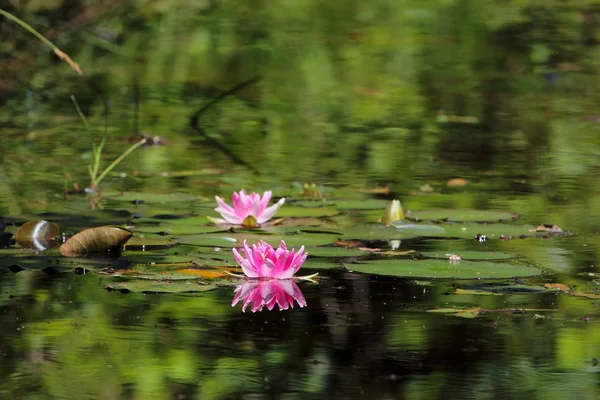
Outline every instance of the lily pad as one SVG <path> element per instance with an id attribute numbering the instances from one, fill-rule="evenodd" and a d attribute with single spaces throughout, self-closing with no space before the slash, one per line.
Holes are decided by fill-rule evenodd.
<path id="1" fill-rule="evenodd" d="M 306 249 L 310 257 L 340 258 L 347 257 L 358 257 L 368 255 L 369 253 L 356 248 L 336 247 L 310 247 Z"/>
<path id="2" fill-rule="evenodd" d="M 536 236 L 535 227 L 530 225 L 503 224 L 499 223 L 489 224 L 469 223 L 471 224 L 445 224 L 443 225 L 445 233 L 438 236 L 440 237 L 454 237 L 459 238 L 472 239 L 477 235 L 482 234 L 491 239 L 511 238 L 515 239 L 522 237 Z"/>
<path id="3" fill-rule="evenodd" d="M 329 217 L 334 216 L 340 213 L 337 209 L 333 208 L 325 207 L 315 207 L 311 208 L 305 207 L 292 207 L 294 206 L 286 207 L 284 206 L 277 211 L 276 218 L 285 217 L 290 217 L 294 218 L 301 217 Z"/>
<path id="4" fill-rule="evenodd" d="M 360 272 L 370 274 L 400 277 L 474 279 L 503 279 L 515 277 L 527 277 L 541 275 L 541 270 L 524 264 L 516 263 L 478 262 L 464 260 L 456 262 L 436 259 L 418 260 L 392 259 L 390 260 L 372 260 L 359 263 L 346 265 L 347 269 L 353 272 Z"/>
<path id="5" fill-rule="evenodd" d="M 333 235 L 321 234 L 302 234 L 280 235 L 267 235 L 243 233 L 226 233 L 222 234 L 212 234 L 192 235 L 182 236 L 174 238 L 177 243 L 197 246 L 208 247 L 230 248 L 242 246 L 245 239 L 250 245 L 262 240 L 274 246 L 278 246 L 281 240 L 285 240 L 288 248 L 298 248 L 301 246 L 315 246 L 331 244 L 336 241 L 337 237 Z"/>
<path id="6" fill-rule="evenodd" d="M 204 292 L 217 289 L 220 286 L 215 283 L 192 281 L 165 281 L 161 282 L 142 280 L 133 280 L 126 282 L 118 282 L 110 283 L 106 285 L 107 290 L 111 291 L 149 293 L 191 293 Z"/>
<path id="7" fill-rule="evenodd" d="M 164 249 L 172 246 L 177 243 L 167 238 L 161 237 L 141 237 L 137 236 L 129 239 L 125 246 L 125 250 L 136 250 L 147 251 L 159 249 Z"/>
<path id="8" fill-rule="evenodd" d="M 304 264 L 303 264 L 301 268 L 296 275 L 300 276 L 303 275 L 307 275 L 302 271 L 309 270 L 313 270 L 311 269 L 317 270 L 344 269 L 344 265 L 342 262 L 330 261 L 326 261 L 322 259 L 316 258 L 310 258 L 310 256 Z"/>
<path id="9" fill-rule="evenodd" d="M 335 200 L 333 201 L 335 208 L 343 210 L 379 210 L 383 213 L 389 202 L 390 201 L 385 200 L 375 199 L 366 199 L 364 200 Z"/>
<path id="10" fill-rule="evenodd" d="M 407 213 L 405 218 L 416 221 L 439 221 L 462 222 L 491 222 L 512 221 L 517 219 L 519 216 L 511 212 L 487 210 L 457 209 L 440 209 L 438 210 L 434 210 L 418 211 Z"/>
<path id="11" fill-rule="evenodd" d="M 136 221 L 136 226 L 131 230 L 135 232 L 148 233 L 158 233 L 162 235 L 191 235 L 205 233 L 228 232 L 229 226 L 208 225 L 208 219 L 205 217 L 192 217 L 169 221 L 159 221 L 150 218 L 146 218 Z"/>
<path id="12" fill-rule="evenodd" d="M 513 259 L 518 258 L 518 255 L 508 253 L 500 252 L 471 251 L 470 251 L 459 251 L 451 253 L 461 256 L 463 260 L 502 260 Z M 450 253 L 446 252 L 425 252 L 421 254 L 426 258 L 439 259 L 448 259 Z"/>
<path id="13" fill-rule="evenodd" d="M 352 239 L 359 240 L 368 240 L 372 241 L 377 240 L 382 240 L 405 239 L 417 236 L 409 232 L 404 232 L 392 226 L 388 226 L 380 223 L 372 223 L 370 224 L 360 224 L 344 230 L 344 240 L 348 240 Z"/>
<path id="14" fill-rule="evenodd" d="M 62 255 L 68 257 L 74 257 L 102 253 L 118 253 L 122 250 L 123 246 L 128 240 L 132 236 L 132 232 L 126 229 L 115 226 L 101 226 L 103 227 L 90 228 L 78 233 L 66 241 L 59 249 Z"/>
<path id="15" fill-rule="evenodd" d="M 160 204 L 167 204 L 181 202 L 191 202 L 201 200 L 207 200 L 199 196 L 186 193 L 154 193 L 132 192 L 110 192 L 108 193 L 103 193 L 103 198 L 109 200 L 124 202 L 137 203 Z"/>

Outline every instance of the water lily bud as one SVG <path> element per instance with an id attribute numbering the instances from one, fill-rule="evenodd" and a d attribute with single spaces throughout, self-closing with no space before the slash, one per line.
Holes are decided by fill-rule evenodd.
<path id="1" fill-rule="evenodd" d="M 405 219 L 404 211 L 403 210 L 401 204 L 399 200 L 393 200 L 386 208 L 384 214 L 381 221 L 385 224 L 389 224 L 394 221 L 403 220 Z"/>

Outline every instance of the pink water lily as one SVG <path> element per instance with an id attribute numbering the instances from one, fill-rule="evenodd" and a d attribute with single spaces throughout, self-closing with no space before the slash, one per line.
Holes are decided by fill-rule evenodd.
<path id="1" fill-rule="evenodd" d="M 252 217 L 254 222 L 259 225 L 271 219 L 277 211 L 285 202 L 285 198 L 281 198 L 277 203 L 267 208 L 272 195 L 272 191 L 266 191 L 262 197 L 256 193 L 248 195 L 243 188 L 239 193 L 234 192 L 232 196 L 233 207 L 230 206 L 219 197 L 215 196 L 218 206 L 215 211 L 219 212 L 224 219 L 213 219 L 218 223 L 226 223 L 240 225 L 247 223 L 249 217 Z"/>
<path id="2" fill-rule="evenodd" d="M 243 301 L 242 311 L 244 312 L 249 304 L 252 312 L 262 311 L 265 306 L 268 310 L 272 310 L 276 303 L 279 307 L 279 311 L 294 307 L 294 299 L 302 309 L 307 304 L 305 299 L 299 288 L 293 280 L 289 279 L 282 280 L 280 279 L 261 279 L 248 281 L 236 287 L 234 297 L 232 303 L 232 307 L 236 305 L 239 301 Z"/>
<path id="3" fill-rule="evenodd" d="M 233 253 L 237 262 L 242 268 L 245 275 L 250 278 L 266 278 L 287 279 L 291 278 L 300 268 L 307 258 L 307 253 L 304 252 L 304 247 L 303 245 L 297 253 L 294 249 L 288 250 L 285 242 L 282 239 L 279 246 L 276 250 L 269 244 L 263 241 L 249 247 L 245 239 L 242 250 L 247 258 L 243 258 L 238 251 L 234 248 Z"/>

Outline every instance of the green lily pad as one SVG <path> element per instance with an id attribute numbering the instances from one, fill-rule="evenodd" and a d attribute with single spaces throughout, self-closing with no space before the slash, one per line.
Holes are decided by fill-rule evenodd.
<path id="1" fill-rule="evenodd" d="M 147 251 L 151 250 L 167 248 L 172 246 L 177 243 L 165 237 L 160 237 L 152 236 L 146 237 L 134 236 L 127 241 L 125 247 L 124 245 L 124 250 L 143 250 Z"/>
<path id="2" fill-rule="evenodd" d="M 343 257 L 358 257 L 368 255 L 369 253 L 355 248 L 335 247 L 310 247 L 306 249 L 310 257 L 342 258 Z"/>
<path id="3" fill-rule="evenodd" d="M 335 208 L 343 210 L 381 210 L 382 214 L 390 201 L 385 200 L 373 199 L 365 199 L 363 200 L 334 200 L 333 202 Z"/>
<path id="4" fill-rule="evenodd" d="M 106 285 L 107 290 L 125 292 L 154 293 L 191 293 L 204 292 L 217 289 L 220 286 L 214 283 L 209 283 L 193 281 L 168 281 L 160 282 L 141 280 L 132 280 L 125 282 L 118 282 L 110 283 Z"/>
<path id="5" fill-rule="evenodd" d="M 402 221 L 394 221 L 392 224 L 397 230 L 407 235 L 411 235 L 414 237 L 422 236 L 420 237 L 428 237 L 445 236 L 446 230 L 443 226 L 431 224 L 414 224 L 406 223 Z"/>
<path id="6" fill-rule="evenodd" d="M 186 193 L 155 193 L 133 192 L 110 192 L 106 193 L 103 193 L 103 198 L 109 200 L 124 202 L 137 202 L 151 204 L 167 204 L 181 202 L 191 202 L 201 200 L 206 200 L 206 198 Z"/>
<path id="7" fill-rule="evenodd" d="M 441 209 L 435 210 L 418 211 L 406 213 L 406 218 L 411 220 L 420 221 L 440 221 L 463 222 L 491 222 L 512 221 L 517 219 L 519 216 L 511 212 L 487 210 L 453 209 Z"/>
<path id="8" fill-rule="evenodd" d="M 315 207 L 311 208 L 305 207 L 284 206 L 278 210 L 275 216 L 276 218 L 287 217 L 295 218 L 300 217 L 329 217 L 334 216 L 340 213 L 337 209 L 333 208 L 325 207 Z"/>
<path id="9" fill-rule="evenodd" d="M 548 289 L 541 286 L 532 286 L 512 284 L 510 285 L 493 285 L 471 286 L 465 287 L 461 289 L 466 292 L 458 294 L 468 294 L 468 291 L 475 291 L 479 293 L 504 294 L 502 295 L 525 294 L 533 294 L 550 292 L 554 291 Z M 556 292 L 560 291 L 557 288 Z"/>
<path id="10" fill-rule="evenodd" d="M 518 258 L 518 255 L 508 253 L 500 252 L 471 251 L 470 251 L 459 251 L 452 253 L 461 256 L 463 260 L 469 260 L 473 261 L 478 260 L 502 260 L 513 259 Z M 448 259 L 450 253 L 446 252 L 425 252 L 421 254 L 426 258 L 439 259 Z"/>
<path id="11" fill-rule="evenodd" d="M 372 241 L 377 240 L 382 240 L 405 239 L 417 236 L 409 232 L 404 232 L 392 226 L 388 226 L 380 223 L 372 223 L 368 224 L 360 224 L 344 230 L 344 239 L 347 240 L 353 239 L 358 240 L 368 240 Z"/>
<path id="12" fill-rule="evenodd" d="M 326 261 L 322 259 L 318 258 L 311 258 L 309 257 L 299 270 L 296 275 L 298 276 L 307 275 L 302 271 L 309 270 L 321 270 L 340 269 L 344 269 L 344 265 L 342 262 L 330 261 Z"/>
<path id="13" fill-rule="evenodd" d="M 317 246 L 330 244 L 336 241 L 337 237 L 333 235 L 321 234 L 307 234 L 274 235 L 243 233 L 225 233 L 221 234 L 210 234 L 180 236 L 173 239 L 178 243 L 196 246 L 209 247 L 230 248 L 242 246 L 245 239 L 250 244 L 254 244 L 261 240 L 265 241 L 273 246 L 278 246 L 281 240 L 285 240 L 288 248 L 298 248 L 301 246 Z"/>
<path id="14" fill-rule="evenodd" d="M 442 225 L 445 231 L 444 235 L 439 235 L 439 237 L 452 237 L 469 239 L 473 239 L 476 235 L 481 234 L 486 236 L 490 239 L 500 239 L 502 236 L 507 237 L 518 238 L 523 235 L 528 236 L 535 236 L 536 234 L 534 226 L 528 225 L 504 224 L 497 223 L 493 224 L 486 224 L 473 223 L 469 224 L 444 224 Z"/>
<path id="15" fill-rule="evenodd" d="M 542 270 L 526 265 L 514 263 L 477 262 L 464 260 L 456 262 L 436 259 L 418 260 L 393 259 L 389 260 L 374 260 L 353 264 L 347 264 L 346 268 L 353 272 L 400 277 L 474 279 L 503 279 L 515 277 L 526 277 L 540 275 Z"/>
<path id="16" fill-rule="evenodd" d="M 163 221 L 159 222 L 155 220 L 147 219 L 141 219 L 136 222 L 136 226 L 132 230 L 133 232 L 150 233 L 159 233 L 169 235 L 178 235 L 201 234 L 208 233 L 225 232 L 229 230 L 228 226 L 208 225 L 209 220 L 205 217 L 193 217 L 167 221 Z"/>
<path id="17" fill-rule="evenodd" d="M 291 202 L 290 206 L 294 206 L 311 208 L 320 207 L 330 207 L 335 205 L 335 202 L 333 201 L 321 199 L 317 199 L 313 200 L 300 200 Z"/>

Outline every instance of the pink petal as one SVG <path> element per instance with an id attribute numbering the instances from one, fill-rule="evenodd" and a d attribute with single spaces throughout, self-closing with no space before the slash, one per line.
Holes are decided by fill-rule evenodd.
<path id="1" fill-rule="evenodd" d="M 241 265 L 244 260 L 244 259 L 239 253 L 236 248 L 233 248 L 232 251 L 237 262 L 237 263 Z"/>
<path id="2" fill-rule="evenodd" d="M 262 277 L 277 278 L 274 274 L 275 268 L 275 264 L 269 259 L 265 259 L 259 271 L 259 275 Z"/>
<path id="3" fill-rule="evenodd" d="M 219 196 L 215 196 L 215 198 L 218 204 L 219 208 L 220 208 L 230 213 L 235 214 L 235 210 L 221 199 Z"/>
<path id="4" fill-rule="evenodd" d="M 267 207 L 269 203 L 272 196 L 272 192 L 270 191 L 266 191 L 263 195 L 261 200 L 260 201 L 258 209 L 258 214 L 256 215 L 262 214 Z"/>
<path id="5" fill-rule="evenodd" d="M 285 202 L 285 198 L 281 198 L 277 203 L 265 209 L 261 214 L 256 216 L 257 221 L 260 225 L 261 224 L 271 219 L 278 210 Z"/>
<path id="6" fill-rule="evenodd" d="M 229 223 L 234 224 L 240 224 L 243 220 L 236 214 L 234 210 L 221 199 L 216 195 L 217 204 L 218 202 L 219 207 L 215 208 L 215 211 L 219 212 L 224 219 Z"/>
<path id="7" fill-rule="evenodd" d="M 236 211 L 237 210 L 240 208 L 240 196 L 238 193 L 234 192 L 232 196 L 232 201 L 233 207 Z"/>
<path id="8" fill-rule="evenodd" d="M 240 265 L 245 275 L 251 278 L 257 278 L 260 276 L 257 270 L 254 269 L 254 268 L 248 260 L 243 260 L 243 261 Z"/>

